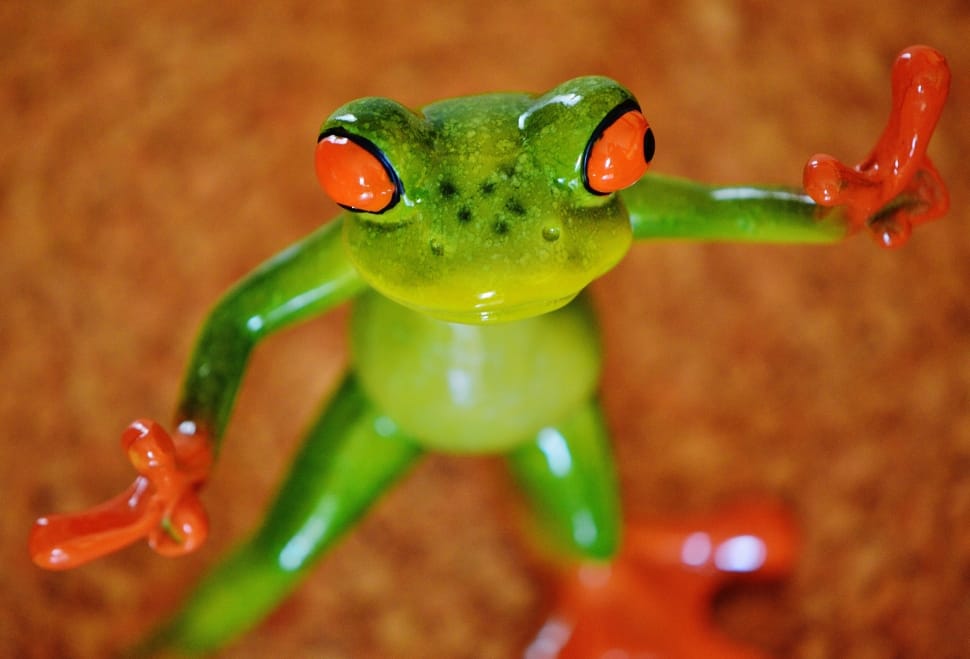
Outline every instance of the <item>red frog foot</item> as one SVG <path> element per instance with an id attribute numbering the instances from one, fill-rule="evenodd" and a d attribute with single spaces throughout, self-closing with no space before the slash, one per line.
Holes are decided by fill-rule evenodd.
<path id="1" fill-rule="evenodd" d="M 754 659 L 765 655 L 732 640 L 714 626 L 712 619 L 712 599 L 728 584 L 739 580 L 777 578 L 789 573 L 794 563 L 798 536 L 791 515 L 778 504 L 752 503 L 733 507 L 710 516 L 627 525 L 624 549 L 611 565 L 582 565 L 568 573 L 558 587 L 556 610 L 526 651 L 525 659 Z"/>
<path id="2" fill-rule="evenodd" d="M 949 197 L 944 183 L 925 152 L 949 91 L 951 74 L 944 56 L 928 46 L 914 46 L 902 51 L 894 64 L 892 74 L 892 107 L 886 128 L 869 156 L 854 167 L 848 167 L 830 155 L 820 154 L 813 156 L 806 165 L 803 180 L 805 191 L 818 204 L 826 207 L 843 206 L 851 230 L 867 226 L 881 245 L 895 248 L 906 242 L 915 226 L 943 215 L 949 207 Z"/>
<path id="3" fill-rule="evenodd" d="M 161 555 L 175 556 L 193 551 L 204 542 L 208 529 L 207 517 L 196 494 L 209 473 L 212 462 L 212 451 L 205 433 L 197 432 L 187 424 L 173 439 L 153 420 L 137 420 L 122 433 L 121 445 L 139 474 L 129 488 L 111 500 L 80 513 L 42 517 L 35 522 L 29 537 L 29 550 L 35 563 L 47 569 L 67 570 L 120 549 L 146 536 L 150 546 Z"/>

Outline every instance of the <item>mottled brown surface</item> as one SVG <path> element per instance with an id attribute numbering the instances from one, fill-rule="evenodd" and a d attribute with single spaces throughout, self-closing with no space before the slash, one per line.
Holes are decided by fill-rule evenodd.
<path id="1" fill-rule="evenodd" d="M 275 2 L 264 8 L 211 9 L 220 3 L 151 1 L 118 11 L 98 2 L 0 4 L 0 496 L 0 655 L 14 657 L 99 657 L 129 641 L 172 606 L 207 565 L 256 522 L 300 429 L 345 362 L 341 313 L 272 339 L 257 353 L 218 469 L 205 497 L 215 524 L 209 547 L 193 557 L 169 562 L 140 547 L 69 574 L 43 574 L 27 561 L 23 537 L 36 514 L 88 505 L 120 490 L 131 478 L 115 442 L 127 421 L 142 414 L 167 420 L 196 327 L 221 290 L 255 264 L 334 214 L 312 178 L 311 151 L 317 125 L 337 104 L 365 94 L 383 94 L 415 106 L 445 96 L 501 89 L 542 90 L 581 72 L 612 74 L 638 93 L 658 136 L 657 170 L 714 181 L 798 182 L 805 157 L 821 149 L 852 159 L 863 156 L 882 127 L 888 102 L 888 69 L 896 51 L 911 43 L 929 42 L 948 54 L 955 73 L 953 94 L 931 151 L 953 191 L 953 210 L 945 221 L 923 228 L 904 251 L 885 253 L 863 238 L 832 248 L 643 244 L 595 288 L 609 349 L 603 390 L 631 513 L 698 511 L 747 493 L 772 493 L 790 500 L 804 526 L 806 550 L 788 586 L 730 598 L 720 616 L 733 631 L 785 657 L 969 657 L 970 651 L 970 125 L 970 6 L 965 2 L 734 3 L 496 2 L 479 3 Z M 292 600 L 226 656 L 401 657 L 510 657 L 538 621 L 540 590 L 511 516 L 505 479 L 496 462 L 437 458 L 425 462 L 321 566 Z"/>

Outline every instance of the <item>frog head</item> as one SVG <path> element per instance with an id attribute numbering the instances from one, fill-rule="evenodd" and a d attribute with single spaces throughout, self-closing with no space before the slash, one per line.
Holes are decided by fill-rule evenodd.
<path id="1" fill-rule="evenodd" d="M 364 279 L 379 292 L 405 306 L 450 322 L 479 323 L 527 318 L 559 308 L 575 297 L 587 284 L 613 267 L 629 249 L 632 237 L 628 214 L 616 192 L 640 179 L 653 155 L 653 136 L 632 94 L 615 82 L 603 77 L 574 78 L 539 97 L 522 94 L 490 94 L 437 102 L 416 113 L 386 98 L 361 98 L 340 108 L 323 124 L 316 152 L 316 171 L 323 189 L 349 212 L 344 220 L 343 237 L 348 256 Z"/>

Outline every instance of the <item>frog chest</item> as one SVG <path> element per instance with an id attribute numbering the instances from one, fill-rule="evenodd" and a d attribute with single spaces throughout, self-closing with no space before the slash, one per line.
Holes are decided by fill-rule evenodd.
<path id="1" fill-rule="evenodd" d="M 443 322 L 408 309 L 371 292 L 358 301 L 352 316 L 352 366 L 364 390 L 380 409 L 423 446 L 439 451 L 474 453 L 502 452 L 534 436 L 542 427 L 556 423 L 594 392 L 599 373 L 600 353 L 594 319 L 582 296 L 561 310 L 511 323 L 472 325 Z"/>

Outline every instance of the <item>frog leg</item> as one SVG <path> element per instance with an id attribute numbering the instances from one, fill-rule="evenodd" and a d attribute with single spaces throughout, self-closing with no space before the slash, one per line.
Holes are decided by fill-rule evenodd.
<path id="1" fill-rule="evenodd" d="M 511 472 L 531 504 L 541 528 L 557 550 L 580 560 L 607 561 L 615 555 L 619 547 L 620 523 L 620 506 L 614 466 L 604 422 L 597 402 L 590 401 L 574 412 L 561 423 L 541 429 L 533 439 L 508 454 L 507 459 Z"/>
<path id="2" fill-rule="evenodd" d="M 796 536 L 792 519 L 784 508 L 773 502 L 748 502 L 707 515 L 673 519 L 627 521 L 620 544 L 618 494 L 605 428 L 596 403 L 592 401 L 557 426 L 542 429 L 533 440 L 508 455 L 510 467 L 531 502 L 542 527 L 557 546 L 574 560 L 562 570 L 555 588 L 553 613 L 524 654 L 527 659 L 557 659 L 617 656 L 652 656 L 720 659 L 763 656 L 758 652 L 735 641 L 713 626 L 711 608 L 715 595 L 737 579 L 776 578 L 789 572 L 794 562 Z"/>
<path id="3" fill-rule="evenodd" d="M 221 647 L 262 619 L 292 590 L 312 565 L 421 454 L 421 450 L 365 397 L 354 378 L 349 375 L 323 414 L 309 431 L 288 476 L 260 529 L 203 580 L 180 611 L 138 650 L 149 655 L 166 646 L 189 654 L 209 652 Z"/>

